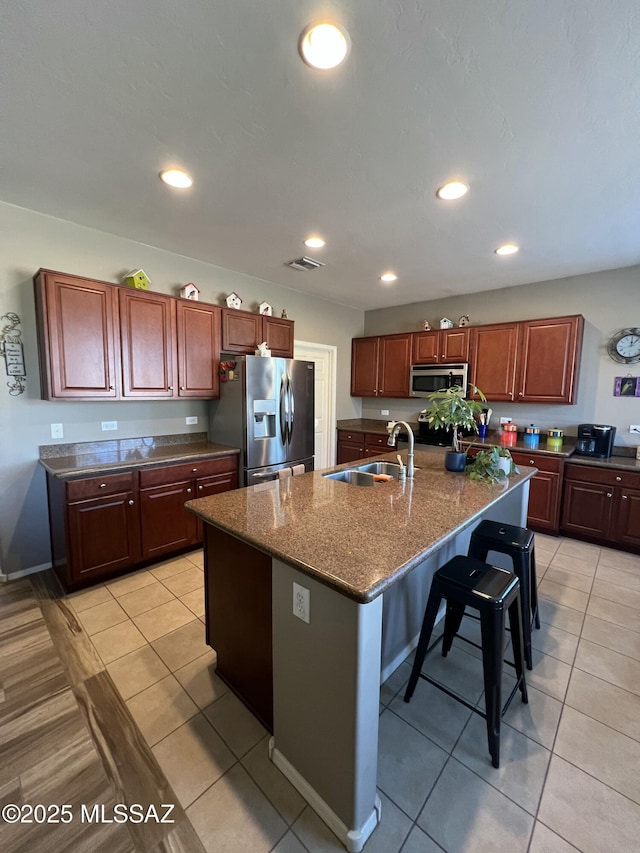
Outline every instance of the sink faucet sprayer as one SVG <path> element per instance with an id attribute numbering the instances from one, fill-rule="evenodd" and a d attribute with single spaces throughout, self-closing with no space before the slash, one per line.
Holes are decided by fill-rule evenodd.
<path id="1" fill-rule="evenodd" d="M 408 479 L 414 479 L 414 435 L 410 426 L 405 421 L 397 421 L 392 423 L 390 434 L 388 438 L 387 444 L 392 447 L 396 447 L 396 440 L 400 427 L 403 426 L 406 428 L 409 445 L 407 461 L 407 471 L 406 475 Z"/>

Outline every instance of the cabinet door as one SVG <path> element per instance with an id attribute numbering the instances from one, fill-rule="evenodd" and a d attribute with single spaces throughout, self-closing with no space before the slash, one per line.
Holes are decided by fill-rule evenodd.
<path id="1" fill-rule="evenodd" d="M 68 505 L 69 546 L 68 563 L 68 581 L 70 587 L 92 582 L 90 578 L 108 576 L 130 567 L 140 560 L 138 509 L 135 499 L 136 494 L 132 491 L 74 503 Z"/>
<path id="2" fill-rule="evenodd" d="M 116 347 L 116 302 L 117 286 L 95 281 L 41 271 L 34 279 L 38 330 L 42 399 L 113 399 L 118 395 L 117 380 L 118 355 Z"/>
<path id="3" fill-rule="evenodd" d="M 460 362 L 464 363 L 469 361 L 469 352 L 470 328 L 455 328 L 451 329 L 441 330 L 439 343 L 440 349 L 439 354 L 440 362 L 445 363 Z"/>
<path id="4" fill-rule="evenodd" d="M 219 396 L 220 315 L 221 311 L 219 307 L 179 299 L 176 303 L 176 312 L 178 355 L 178 397 L 214 398 Z"/>
<path id="5" fill-rule="evenodd" d="M 269 349 L 274 357 L 282 357 L 293 358 L 294 340 L 294 322 L 291 320 L 262 315 L 262 333 L 261 340 L 266 341 Z"/>
<path id="6" fill-rule="evenodd" d="M 196 479 L 195 484 L 195 498 L 206 497 L 238 488 L 239 483 L 237 470 L 208 477 L 204 477 Z M 196 517 L 196 542 L 200 544 L 203 540 L 203 523 L 200 519 Z"/>
<path id="7" fill-rule="evenodd" d="M 618 510 L 616 524 L 615 538 L 618 543 L 640 547 L 640 490 L 618 489 L 616 506 Z"/>
<path id="8" fill-rule="evenodd" d="M 577 374 L 580 356 L 583 327 L 583 317 L 578 315 L 544 320 L 527 321 L 521 324 L 521 335 L 518 378 L 518 400 L 523 402 L 564 403 L 570 404 L 575 402 L 577 383 Z"/>
<path id="9" fill-rule="evenodd" d="M 473 328 L 472 333 L 471 358 L 472 376 L 470 381 L 483 392 L 489 401 L 512 401 L 514 397 L 516 366 L 516 356 L 518 340 L 518 323 L 509 323 Z"/>
<path id="10" fill-rule="evenodd" d="M 378 369 L 379 337 L 369 337 L 367 338 L 356 338 L 352 340 L 351 383 L 351 396 L 378 396 Z"/>
<path id="11" fill-rule="evenodd" d="M 232 309 L 222 308 L 222 350 L 226 352 L 253 354 L 257 346 L 262 340 L 262 315 Z"/>
<path id="12" fill-rule="evenodd" d="M 576 481 L 566 481 L 562 507 L 561 531 L 578 533 L 586 537 L 603 539 L 609 536 L 611 524 L 613 501 L 613 487 L 595 483 Z"/>
<path id="13" fill-rule="evenodd" d="M 409 398 L 409 380 L 411 353 L 411 334 L 406 334 L 381 336 L 379 346 L 378 396 Z"/>
<path id="14" fill-rule="evenodd" d="M 562 487 L 562 475 L 564 463 L 563 459 L 555 457 L 548 457 L 543 454 L 530 454 L 511 452 L 515 464 L 539 468 L 538 472 L 530 481 L 530 489 L 527 524 L 534 530 L 557 533 L 559 528 L 561 491 Z"/>
<path id="15" fill-rule="evenodd" d="M 178 395 L 174 387 L 176 350 L 175 343 L 175 300 L 163 295 L 119 288 L 123 383 L 123 397 L 171 398 Z"/>
<path id="16" fill-rule="evenodd" d="M 412 363 L 417 364 L 433 364 L 438 363 L 440 350 L 439 343 L 439 333 L 437 330 L 413 333 L 412 352 Z"/>
<path id="17" fill-rule="evenodd" d="M 337 439 L 337 464 L 339 464 L 356 461 L 361 459 L 365 456 L 364 447 L 364 434 L 359 432 L 353 432 L 339 429 Z"/>
<path id="18" fill-rule="evenodd" d="M 193 480 L 168 483 L 150 488 L 140 489 L 140 509 L 142 556 L 145 560 L 162 556 L 188 547 L 196 543 L 198 533 L 195 516 L 183 507 L 185 502 L 196 497 Z"/>

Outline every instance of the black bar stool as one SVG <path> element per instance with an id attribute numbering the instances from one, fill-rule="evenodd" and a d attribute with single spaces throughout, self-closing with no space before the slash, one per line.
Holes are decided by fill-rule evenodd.
<path id="1" fill-rule="evenodd" d="M 469 556 L 479 560 L 485 561 L 489 552 L 493 551 L 505 554 L 511 558 L 513 569 L 520 582 L 524 648 L 525 661 L 528 669 L 532 670 L 532 657 L 531 634 L 532 626 L 540 628 L 538 608 L 536 569 L 535 562 L 534 533 L 529 529 L 493 521 L 485 520 L 480 523 L 472 533 L 468 552 Z"/>
<path id="2" fill-rule="evenodd" d="M 528 703 L 523 655 L 521 610 L 518 579 L 513 573 L 466 556 L 456 556 L 435 572 L 428 599 L 413 668 L 403 701 L 409 702 L 414 692 L 418 679 L 422 678 L 486 719 L 489 749 L 494 767 L 499 767 L 500 739 L 500 725 L 501 719 L 519 688 L 523 703 Z M 442 650 L 442 655 L 446 658 L 467 606 L 478 611 L 481 625 L 483 666 L 485 695 L 485 714 L 463 698 L 423 673 L 422 668 L 442 597 L 447 601 Z M 501 689 L 507 610 L 509 617 L 517 682 L 503 708 L 501 704 Z"/>

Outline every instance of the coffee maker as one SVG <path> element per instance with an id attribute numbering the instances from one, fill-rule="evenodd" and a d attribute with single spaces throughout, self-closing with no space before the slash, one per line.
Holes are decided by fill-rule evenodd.
<path id="1" fill-rule="evenodd" d="M 611 456 L 617 427 L 608 425 L 586 423 L 578 426 L 575 450 L 575 454 L 599 458 L 607 458 Z"/>

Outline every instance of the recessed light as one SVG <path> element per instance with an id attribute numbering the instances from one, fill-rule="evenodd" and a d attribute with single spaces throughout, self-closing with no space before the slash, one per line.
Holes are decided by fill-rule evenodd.
<path id="1" fill-rule="evenodd" d="M 309 66 L 323 70 L 331 69 L 341 64 L 348 54 L 351 43 L 349 35 L 343 28 L 331 23 L 324 22 L 310 25 L 301 33 L 299 44 L 299 51 L 302 58 Z"/>
<path id="2" fill-rule="evenodd" d="M 506 243 L 496 249 L 495 251 L 496 255 L 505 256 L 514 254 L 518 252 L 520 247 L 515 244 L 510 243 Z"/>
<path id="3" fill-rule="evenodd" d="M 469 191 L 469 186 L 461 181 L 454 180 L 446 183 L 438 189 L 436 193 L 437 197 L 443 200 L 455 200 L 464 196 Z"/>
<path id="4" fill-rule="evenodd" d="M 325 240 L 318 236 L 311 236 L 304 240 L 305 245 L 310 248 L 323 248 L 325 245 Z"/>
<path id="5" fill-rule="evenodd" d="M 397 275 L 391 272 L 388 272 L 381 275 L 380 278 L 381 282 L 389 283 L 393 282 L 397 280 Z"/>
<path id="6" fill-rule="evenodd" d="M 173 187 L 183 189 L 191 187 L 193 182 L 191 177 L 187 173 L 182 170 L 176 169 L 169 169 L 161 172 L 160 177 L 164 182 Z"/>

